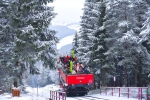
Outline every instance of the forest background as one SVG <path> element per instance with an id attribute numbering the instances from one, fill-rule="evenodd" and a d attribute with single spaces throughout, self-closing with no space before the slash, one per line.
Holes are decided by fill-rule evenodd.
<path id="1" fill-rule="evenodd" d="M 95 74 L 95 87 L 106 86 L 114 86 L 114 77 L 116 78 L 116 82 L 115 86 L 146 86 L 149 84 L 150 64 L 150 46 L 149 48 L 150 38 L 150 1 L 148 0 L 85 0 L 83 11 L 80 24 L 81 27 L 78 33 L 74 36 L 73 48 L 71 48 L 75 50 L 75 54 L 79 61 L 86 65 L 90 67 L 91 72 Z M 49 26 L 52 20 L 56 15 L 54 8 L 46 5 L 53 0 L 38 0 L 34 1 L 24 0 L 25 1 L 17 0 L 0 0 L 0 47 L 1 45 L 0 52 L 0 77 L 0 88 L 4 90 L 9 90 L 12 84 L 16 86 L 26 84 L 31 82 L 28 82 L 31 78 L 29 74 L 41 74 L 38 67 L 34 65 L 38 62 L 41 62 L 43 68 L 46 68 L 46 71 L 51 72 L 48 70 L 57 68 L 56 60 L 59 55 L 57 52 L 56 45 L 59 40 L 56 36 L 57 32 L 55 30 L 51 30 Z M 45 77 L 46 72 L 43 72 L 43 77 L 46 82 L 50 77 Z"/>

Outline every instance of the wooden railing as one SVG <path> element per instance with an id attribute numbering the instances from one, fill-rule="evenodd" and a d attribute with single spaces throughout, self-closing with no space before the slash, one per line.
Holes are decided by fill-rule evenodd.
<path id="1" fill-rule="evenodd" d="M 50 97 L 49 100 L 66 100 L 66 93 L 64 92 L 56 91 L 52 91 L 51 89 L 50 93 Z"/>
<path id="2" fill-rule="evenodd" d="M 101 95 L 102 93 L 106 95 L 110 94 L 109 95 L 111 94 L 112 96 L 118 94 L 119 98 L 121 95 L 127 96 L 129 98 L 134 95 L 136 95 L 134 96 L 138 98 L 138 100 L 142 100 L 142 98 L 145 98 L 145 100 L 148 100 L 148 87 L 101 87 L 100 92 Z"/>

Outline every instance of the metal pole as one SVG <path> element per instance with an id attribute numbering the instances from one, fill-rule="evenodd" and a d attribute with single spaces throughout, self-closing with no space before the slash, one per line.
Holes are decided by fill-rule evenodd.
<path id="1" fill-rule="evenodd" d="M 55 96 L 56 100 L 57 100 L 57 91 L 55 91 L 55 95 L 56 97 Z"/>
<path id="2" fill-rule="evenodd" d="M 113 95 L 113 87 L 112 89 L 112 97 Z"/>
<path id="3" fill-rule="evenodd" d="M 37 97 L 38 95 L 38 81 L 37 83 Z"/>
<path id="4" fill-rule="evenodd" d="M 52 100 L 54 100 L 53 95 L 54 97 L 54 91 L 52 91 Z"/>
<path id="5" fill-rule="evenodd" d="M 64 93 L 62 93 L 62 100 L 64 100 Z"/>
<path id="6" fill-rule="evenodd" d="M 51 98 L 51 90 L 50 92 L 50 100 Z"/>
<path id="7" fill-rule="evenodd" d="M 142 87 L 141 89 L 141 100 L 142 100 Z"/>
<path id="8" fill-rule="evenodd" d="M 119 98 L 120 96 L 120 87 L 119 89 Z"/>
<path id="9" fill-rule="evenodd" d="M 100 95 L 101 93 L 101 87 L 100 89 Z"/>
<path id="10" fill-rule="evenodd" d="M 148 100 L 148 87 L 146 90 L 146 100 Z"/>
<path id="11" fill-rule="evenodd" d="M 129 87 L 128 89 L 128 99 L 129 97 Z"/>
<path id="12" fill-rule="evenodd" d="M 139 97 L 138 95 L 139 99 L 140 100 L 141 100 L 141 96 L 140 92 L 141 94 L 141 90 L 142 89 L 138 88 L 138 93 Z"/>
<path id="13" fill-rule="evenodd" d="M 62 92 L 59 92 L 59 100 L 60 100 L 60 93 Z"/>
<path id="14" fill-rule="evenodd" d="M 140 100 L 140 88 L 138 88 L 138 100 Z"/>
<path id="15" fill-rule="evenodd" d="M 114 88 L 115 86 L 116 77 L 114 75 Z"/>
<path id="16" fill-rule="evenodd" d="M 65 100 L 66 100 L 66 91 L 65 93 Z"/>

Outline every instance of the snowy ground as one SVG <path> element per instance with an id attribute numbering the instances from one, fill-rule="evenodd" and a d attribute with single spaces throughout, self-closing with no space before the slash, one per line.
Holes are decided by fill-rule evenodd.
<path id="1" fill-rule="evenodd" d="M 53 90 L 57 90 L 59 89 L 57 85 L 53 84 L 52 85 L 48 85 L 42 88 L 35 88 L 27 87 L 26 90 L 28 93 L 24 94 L 22 94 L 22 92 L 20 97 L 11 97 L 13 96 L 9 93 L 4 93 L 0 95 L 0 100 L 48 100 L 49 96 L 50 98 L 50 92 L 48 91 Z M 98 90 L 96 93 L 96 91 L 92 92 L 94 91 L 91 91 L 88 96 L 92 96 L 97 97 L 102 99 L 99 100 L 107 100 L 105 99 L 110 100 L 137 100 L 139 99 L 132 98 L 122 97 L 114 96 L 108 95 L 110 96 L 106 95 L 108 96 L 104 95 L 100 95 Z M 67 96 L 66 100 L 75 100 L 79 99 L 81 100 L 81 99 L 82 98 L 82 100 L 84 100 L 90 100 L 86 98 L 84 99 L 84 97 L 68 97 Z"/>

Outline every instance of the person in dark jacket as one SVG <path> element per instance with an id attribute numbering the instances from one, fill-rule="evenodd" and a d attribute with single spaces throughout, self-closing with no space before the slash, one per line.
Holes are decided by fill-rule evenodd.
<path id="1" fill-rule="evenodd" d="M 83 73 L 88 74 L 91 72 L 88 70 L 88 66 L 86 65 L 82 68 L 83 72 Z"/>

